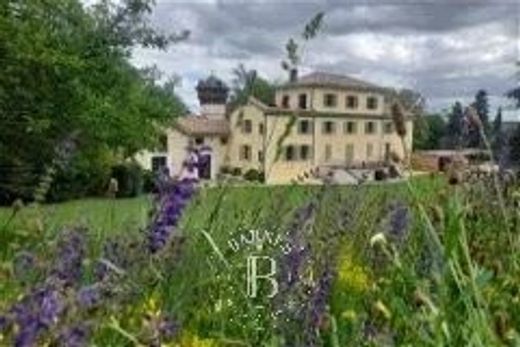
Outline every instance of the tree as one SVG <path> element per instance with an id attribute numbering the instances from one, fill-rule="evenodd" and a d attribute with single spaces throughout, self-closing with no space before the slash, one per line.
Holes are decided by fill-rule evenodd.
<path id="1" fill-rule="evenodd" d="M 488 135 L 490 126 L 489 123 L 489 110 L 488 95 L 485 90 L 479 90 L 475 96 L 475 100 L 472 105 L 475 109 L 482 125 L 484 134 Z M 473 126 L 469 128 L 468 139 L 468 146 L 473 147 L 483 147 L 483 142 L 481 138 L 480 130 Z"/>
<path id="2" fill-rule="evenodd" d="M 493 122 L 492 137 L 492 144 L 491 144 L 493 152 L 494 158 L 500 162 L 504 162 L 508 154 L 507 151 L 507 141 L 506 136 L 502 128 L 502 107 L 498 107 L 497 114 Z"/>
<path id="3" fill-rule="evenodd" d="M 493 134 L 495 134 L 495 136 L 501 133 L 502 127 L 502 107 L 499 107 L 497 111 L 497 114 L 493 122 Z"/>
<path id="4" fill-rule="evenodd" d="M 274 104 L 275 100 L 275 86 L 263 78 L 258 76 L 256 70 L 247 70 L 242 63 L 238 67 L 233 70 L 235 77 L 232 84 L 232 91 L 229 104 L 231 109 L 233 109 L 241 105 L 246 104 L 250 96 L 254 97 L 268 105 Z"/>
<path id="5" fill-rule="evenodd" d="M 517 126 L 513 133 L 509 139 L 509 158 L 511 162 L 519 166 L 520 162 L 520 126 Z"/>
<path id="6" fill-rule="evenodd" d="M 518 86 L 510 90 L 506 93 L 506 97 L 507 97 L 514 100 L 517 108 L 520 108 L 520 83 Z M 520 75 L 520 61 L 518 61 L 515 63 L 517 68 L 518 69 L 517 74 Z"/>
<path id="7" fill-rule="evenodd" d="M 86 10 L 79 0 L 31 1 L 8 0 L 0 4 L 0 53 L 2 60 L 0 67 L 0 126 L 2 133 L 0 140 L 0 174 L 2 181 L 0 187 L 0 200 L 8 200 L 18 196 L 28 196 L 45 167 L 49 165 L 57 150 L 72 133 L 76 134 L 77 154 L 91 159 L 80 161 L 89 164 L 104 150 L 129 155 L 155 141 L 158 125 L 169 123 L 179 108 L 179 100 L 171 97 L 151 78 L 127 62 L 134 45 L 162 48 L 187 36 L 186 32 L 176 35 L 165 35 L 154 31 L 147 22 L 147 16 L 151 10 L 151 0 L 104 1 Z"/>
<path id="8" fill-rule="evenodd" d="M 446 127 L 446 134 L 443 140 L 445 147 L 452 148 L 458 148 L 463 146 L 464 144 L 465 124 L 463 107 L 461 103 L 457 101 L 452 107 L 452 109 L 449 115 L 448 120 Z"/>
<path id="9" fill-rule="evenodd" d="M 435 114 L 433 115 L 428 115 L 421 117 L 417 119 L 414 125 L 414 134 L 413 138 L 414 142 L 414 149 L 423 150 L 430 150 L 437 149 L 441 148 L 441 141 L 445 134 L 446 123 L 442 116 Z"/>

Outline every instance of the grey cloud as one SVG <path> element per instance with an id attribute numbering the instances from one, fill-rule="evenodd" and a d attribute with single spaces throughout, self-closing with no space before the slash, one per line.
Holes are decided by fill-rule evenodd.
<path id="1" fill-rule="evenodd" d="M 232 68 L 242 61 L 249 68 L 254 68 L 267 77 L 277 79 L 284 75 L 280 68 L 280 61 L 284 55 L 284 46 L 287 39 L 300 33 L 305 22 L 318 11 L 325 11 L 326 15 L 324 29 L 320 37 L 307 46 L 303 70 L 317 69 L 355 75 L 381 84 L 410 86 L 422 91 L 430 100 L 430 105 L 441 104 L 452 98 L 470 98 L 478 88 L 487 88 L 496 98 L 515 83 L 513 62 L 519 58 L 519 37 L 520 1 L 508 0 L 483 1 L 477 0 L 426 0 L 421 2 L 417 0 L 293 1 L 247 1 L 177 2 L 170 0 L 159 0 L 151 19 L 162 31 L 188 29 L 193 33 L 188 41 L 163 54 L 149 54 L 142 50 L 137 52 L 135 60 L 139 64 L 156 64 L 168 72 L 202 77 L 212 71 L 229 81 Z M 192 83 L 183 86 L 182 95 L 193 99 Z M 370 41 L 364 42 L 367 34 L 373 35 Z M 191 105 L 197 104 L 195 100 L 186 100 Z"/>

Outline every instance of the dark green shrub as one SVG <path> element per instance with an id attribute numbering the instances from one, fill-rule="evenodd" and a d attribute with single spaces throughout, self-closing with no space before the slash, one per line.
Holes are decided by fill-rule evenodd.
<path id="1" fill-rule="evenodd" d="M 241 168 L 236 167 L 232 169 L 231 170 L 231 174 L 234 176 L 240 176 L 242 175 L 242 171 Z"/>
<path id="2" fill-rule="evenodd" d="M 223 174 L 230 174 L 232 173 L 232 169 L 228 166 L 222 166 L 220 170 L 220 173 Z"/>
<path id="3" fill-rule="evenodd" d="M 154 191 L 155 187 L 155 182 L 156 174 L 149 170 L 143 170 L 143 188 L 142 186 L 143 193 L 150 193 Z"/>
<path id="4" fill-rule="evenodd" d="M 46 197 L 47 201 L 51 202 L 66 201 L 66 200 L 83 198 L 87 196 L 101 196 L 106 192 L 107 184 L 110 178 L 111 170 L 113 163 L 113 158 L 105 153 L 101 153 L 97 152 L 90 155 L 83 154 L 76 157 L 64 166 L 56 168 L 56 173 L 52 178 L 52 182 Z"/>
<path id="5" fill-rule="evenodd" d="M 245 179 L 248 181 L 252 181 L 263 182 L 264 177 L 263 173 L 255 169 L 249 169 L 244 175 L 244 179 Z"/>
<path id="6" fill-rule="evenodd" d="M 112 173 L 111 177 L 115 178 L 118 182 L 118 188 L 117 197 L 133 197 L 137 196 L 141 194 L 143 190 L 143 170 L 138 164 L 134 163 L 127 163 L 123 164 L 117 165 L 112 168 Z"/>

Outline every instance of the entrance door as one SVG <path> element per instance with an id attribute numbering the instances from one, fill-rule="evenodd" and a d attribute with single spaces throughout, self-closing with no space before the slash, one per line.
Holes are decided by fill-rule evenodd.
<path id="1" fill-rule="evenodd" d="M 202 179 L 211 179 L 211 156 L 210 154 L 206 154 L 199 157 L 199 178 Z"/>

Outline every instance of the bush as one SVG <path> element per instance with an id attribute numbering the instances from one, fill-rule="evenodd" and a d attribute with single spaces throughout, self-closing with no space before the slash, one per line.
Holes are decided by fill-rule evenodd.
<path id="1" fill-rule="evenodd" d="M 125 197 L 134 197 L 140 195 L 143 191 L 143 183 L 144 181 L 143 176 L 144 176 L 142 168 L 138 164 L 134 163 L 126 163 L 124 164 L 117 165 L 112 168 L 112 173 L 111 177 L 115 178 L 118 182 L 118 191 L 116 196 L 120 198 Z"/>
<path id="2" fill-rule="evenodd" d="M 261 172 L 255 169 L 249 169 L 244 175 L 244 179 L 246 179 L 248 181 L 252 181 L 263 182 L 264 180 L 264 174 Z"/>
<path id="3" fill-rule="evenodd" d="M 240 176 L 242 175 L 242 171 L 241 168 L 236 167 L 230 170 L 232 171 L 230 173 L 234 176 Z"/>
<path id="4" fill-rule="evenodd" d="M 227 166 L 222 166 L 220 170 L 220 173 L 223 174 L 231 174 L 232 172 L 232 171 L 231 167 Z"/>
<path id="5" fill-rule="evenodd" d="M 56 173 L 52 179 L 52 183 L 47 196 L 47 201 L 52 202 L 57 202 L 82 198 L 89 196 L 99 196 L 104 194 L 106 190 L 106 186 L 111 174 L 111 168 L 114 163 L 114 159 L 109 153 L 101 151 L 87 154 L 81 154 L 71 160 L 71 162 L 61 168 L 57 168 Z"/>
<path id="6" fill-rule="evenodd" d="M 143 182 L 142 191 L 145 193 L 151 193 L 155 191 L 155 177 L 156 177 L 155 173 L 149 170 L 143 170 L 142 172 L 143 174 L 143 178 L 142 176 Z"/>

